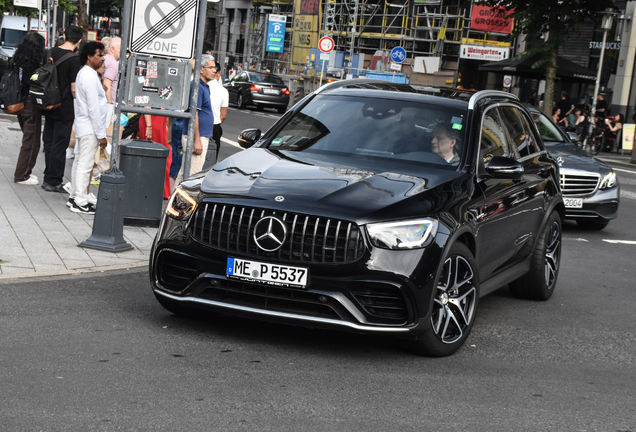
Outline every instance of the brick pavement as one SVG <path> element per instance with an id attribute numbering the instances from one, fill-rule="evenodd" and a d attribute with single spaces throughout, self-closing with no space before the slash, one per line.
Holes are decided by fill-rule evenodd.
<path id="1" fill-rule="evenodd" d="M 88 238 L 92 231 L 93 216 L 82 215 L 71 212 L 65 205 L 69 194 L 47 192 L 41 188 L 44 166 L 44 155 L 40 152 L 33 174 L 40 180 L 40 185 L 34 186 L 19 185 L 12 181 L 22 136 L 16 116 L 0 115 L 0 279 L 68 274 L 143 266 L 147 265 L 150 249 L 156 232 L 155 228 L 124 227 L 124 238 L 133 246 L 133 250 L 120 253 L 113 253 L 81 248 L 77 245 Z M 67 159 L 65 182 L 70 179 L 72 159 Z M 97 195 L 97 187 L 92 185 L 92 192 Z"/>

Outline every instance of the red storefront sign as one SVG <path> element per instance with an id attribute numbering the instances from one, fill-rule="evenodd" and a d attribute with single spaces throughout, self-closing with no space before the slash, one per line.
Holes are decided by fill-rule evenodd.
<path id="1" fill-rule="evenodd" d="M 507 10 L 502 7 L 492 7 L 473 4 L 471 18 L 471 29 L 489 32 L 502 33 L 510 34 L 513 29 L 514 20 L 508 16 L 514 12 L 514 9 Z"/>

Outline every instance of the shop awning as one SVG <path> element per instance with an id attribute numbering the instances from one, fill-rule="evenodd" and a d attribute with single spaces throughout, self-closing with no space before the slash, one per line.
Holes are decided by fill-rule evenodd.
<path id="1" fill-rule="evenodd" d="M 531 67 L 543 58 L 541 53 L 536 53 L 519 59 L 513 58 L 500 61 L 486 63 L 479 66 L 479 70 L 537 79 L 545 79 L 546 71 L 546 62 L 535 68 Z M 596 80 L 596 72 L 592 70 L 584 68 L 577 64 L 562 57 L 558 57 L 556 76 L 569 81 L 588 82 Z"/>

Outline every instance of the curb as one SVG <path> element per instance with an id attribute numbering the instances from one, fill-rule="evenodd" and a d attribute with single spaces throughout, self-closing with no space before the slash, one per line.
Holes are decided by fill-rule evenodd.
<path id="1" fill-rule="evenodd" d="M 105 266 L 91 267 L 68 270 L 62 270 L 34 273 L 20 273 L 0 275 L 0 282 L 10 280 L 37 278 L 56 276 L 77 275 L 110 271 L 124 270 L 128 270 L 132 268 L 140 268 L 148 266 L 148 262 L 138 262 L 140 263 L 120 264 Z"/>

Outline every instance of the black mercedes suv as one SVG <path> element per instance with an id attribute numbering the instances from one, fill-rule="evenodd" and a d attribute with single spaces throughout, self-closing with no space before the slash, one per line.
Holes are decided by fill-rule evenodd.
<path id="1" fill-rule="evenodd" d="M 554 159 L 546 152 L 531 115 L 515 96 L 500 91 L 469 92 L 359 79 L 332 83 L 305 97 L 263 134 L 255 128 L 242 132 L 238 142 L 247 149 L 184 181 L 171 197 L 151 252 L 150 281 L 157 300 L 170 312 L 187 315 L 194 308 L 291 324 L 396 335 L 417 353 L 433 356 L 451 355 L 464 343 L 475 321 L 480 297 L 508 284 L 513 296 L 546 301 L 555 290 L 561 255 L 561 226 L 565 211 L 559 187 L 559 169 Z"/>

